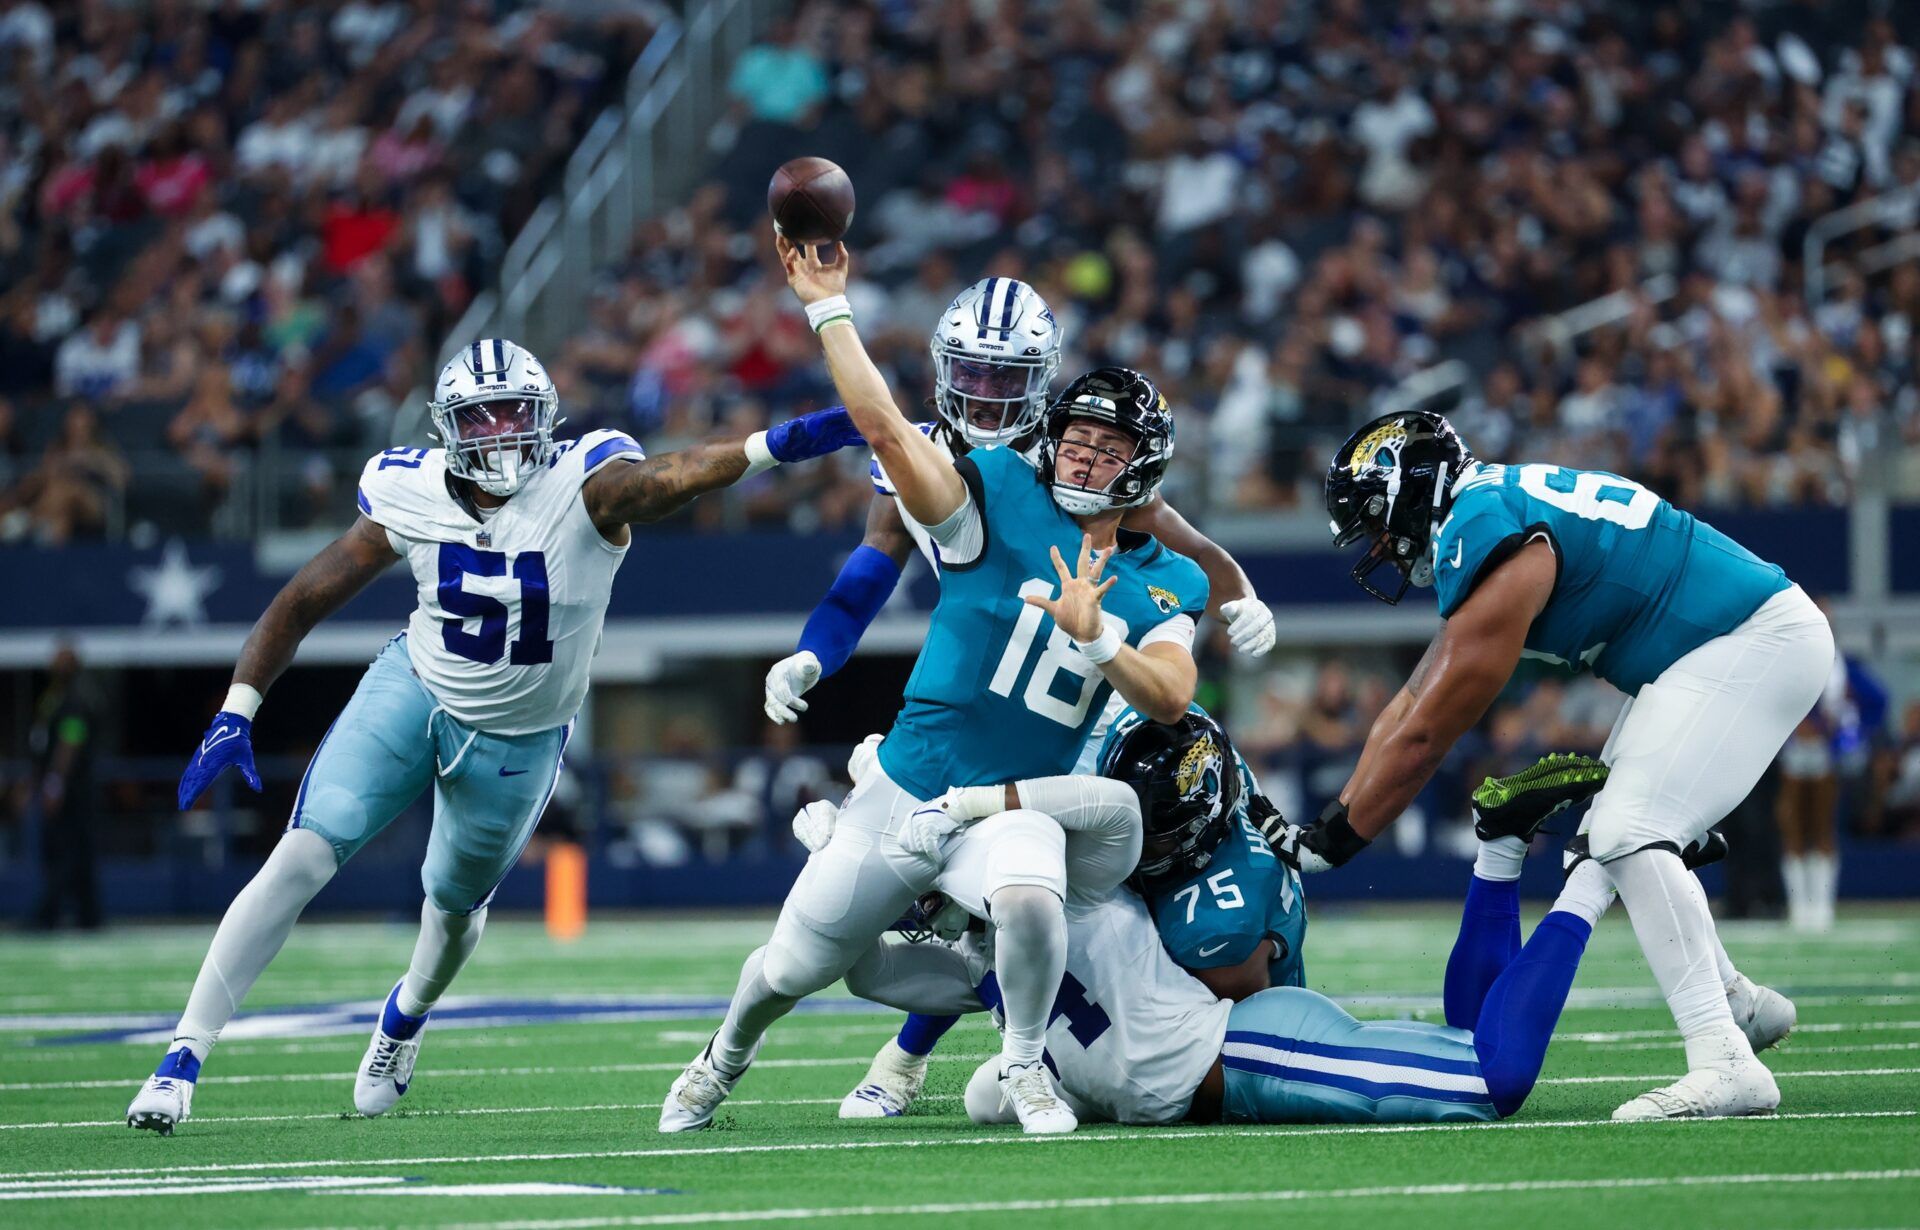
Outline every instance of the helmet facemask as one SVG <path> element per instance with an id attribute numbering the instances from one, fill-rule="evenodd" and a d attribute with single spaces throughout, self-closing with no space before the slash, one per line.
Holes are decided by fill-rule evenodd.
<path id="1" fill-rule="evenodd" d="M 1059 365 L 1058 349 L 1031 356 L 985 357 L 966 353 L 959 346 L 936 335 L 930 347 L 935 375 L 935 407 L 940 416 L 973 447 L 990 448 L 1010 444 L 1032 433 L 1046 411 L 1048 390 Z"/>
<path id="2" fill-rule="evenodd" d="M 1131 783 L 1139 797 L 1143 816 L 1142 854 L 1129 882 L 1144 892 L 1162 888 L 1206 869 L 1225 836 L 1241 798 L 1242 784 L 1233 747 L 1220 727 L 1205 715 L 1189 713 L 1177 725 L 1167 726 L 1143 721 L 1121 735 L 1102 767 L 1102 773 Z"/>
<path id="3" fill-rule="evenodd" d="M 555 405 L 551 397 L 517 395 L 437 407 L 433 415 L 437 433 L 446 450 L 449 472 L 498 497 L 514 495 L 551 455 Z"/>
<path id="4" fill-rule="evenodd" d="M 1397 604 L 1409 588 L 1433 585 L 1433 549 L 1451 499 L 1452 486 L 1474 459 L 1444 418 L 1424 411 L 1385 416 L 1360 429 L 1337 454 L 1327 476 L 1327 498 L 1335 546 L 1343 549 L 1367 540 L 1371 549 L 1356 562 L 1350 575 L 1366 592 L 1390 604 Z M 1398 573 L 1398 585 L 1380 586 L 1371 577 L 1383 567 Z"/>

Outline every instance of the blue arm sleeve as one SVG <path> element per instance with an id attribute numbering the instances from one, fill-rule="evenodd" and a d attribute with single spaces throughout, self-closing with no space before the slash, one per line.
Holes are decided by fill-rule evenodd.
<path id="1" fill-rule="evenodd" d="M 866 630 L 891 595 L 900 578 L 900 569 L 886 553 L 863 544 L 852 553 L 826 594 L 809 617 L 796 648 L 814 653 L 821 663 L 823 677 L 832 674 L 844 665 Z"/>

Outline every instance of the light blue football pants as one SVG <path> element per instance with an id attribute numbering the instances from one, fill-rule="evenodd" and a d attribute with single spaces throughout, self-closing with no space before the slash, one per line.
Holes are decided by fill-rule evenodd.
<path id="1" fill-rule="evenodd" d="M 368 668 L 354 694 L 323 739 L 303 777 L 288 826 L 311 830 L 328 841 L 342 866 L 432 784 L 435 814 L 420 877 L 427 898 L 444 913 L 463 915 L 485 906 L 526 845 L 553 791 L 571 725 L 523 736 L 499 736 L 477 731 L 447 714 L 413 673 L 404 634 L 391 641 Z"/>

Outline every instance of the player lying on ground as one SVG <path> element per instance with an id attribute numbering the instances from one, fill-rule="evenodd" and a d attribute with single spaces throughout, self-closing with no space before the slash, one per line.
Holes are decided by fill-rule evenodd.
<path id="1" fill-rule="evenodd" d="M 1296 872 L 1273 855 L 1256 822 L 1276 813 L 1223 729 L 1197 705 L 1173 726 L 1152 722 L 1130 707 L 1119 706 L 1085 769 L 1128 781 L 1151 805 L 1146 813 L 1142 857 L 1129 882 L 1144 898 L 1170 956 L 1222 999 L 1239 1000 L 1269 986 L 1304 986 L 1305 901 Z M 913 1014 L 875 1056 L 868 1072 L 840 1104 L 841 1118 L 862 1119 L 903 1115 L 922 1089 L 932 1048 L 960 1017 Z M 816 801 L 796 817 L 796 832 L 815 842 L 832 825 L 833 804 Z"/>
<path id="2" fill-rule="evenodd" d="M 1535 1083 L 1592 927 L 1614 894 L 1599 864 L 1578 859 L 1554 907 L 1520 946 L 1516 885 L 1474 878 L 1449 965 L 1445 993 L 1449 1019 L 1465 1020 L 1471 1028 L 1410 1021 L 1359 1021 L 1317 992 L 1298 987 L 1270 987 L 1230 1004 L 1174 962 L 1142 899 L 1127 889 L 1068 901 L 1068 963 L 1045 1043 L 1065 1096 L 1078 1118 L 1144 1124 L 1191 1122 L 1321 1123 L 1489 1120 L 1516 1114 Z M 951 1011 L 971 991 L 974 1009 L 998 1012 L 999 994 L 989 964 L 995 939 L 990 928 L 981 942 L 891 944 L 885 960 L 864 961 L 848 973 L 848 988 L 864 998 L 917 1012 Z M 948 792 L 938 806 L 956 822 L 1019 801 L 1032 805 L 1034 782 Z M 966 1108 L 976 1123 L 1011 1121 L 985 1067 L 967 1085 Z M 1098 807 L 1137 814 L 1141 796 L 1132 782 L 1082 777 Z M 1512 912 L 1488 908 L 1492 898 L 1511 898 Z"/>
<path id="3" fill-rule="evenodd" d="M 1030 285 L 1013 278 L 991 277 L 962 291 L 944 313 L 929 342 L 936 382 L 931 405 L 939 418 L 918 426 L 958 459 L 974 448 L 1011 447 L 1032 457 L 1064 341 L 1050 307 Z M 894 590 L 916 547 L 938 575 L 939 557 L 925 529 L 909 516 L 878 458 L 870 466 L 875 489 L 862 545 L 852 553 L 805 624 L 794 653 L 773 665 L 765 679 L 765 710 L 775 723 L 793 722 L 809 705 L 801 695 L 842 667 Z M 1211 612 L 1225 621 L 1234 648 L 1253 657 L 1269 652 L 1275 640 L 1273 616 L 1232 556 L 1195 529 L 1158 494 L 1148 503 L 1124 513 L 1122 527 L 1151 534 L 1170 548 L 1193 559 L 1208 576 Z"/>
<path id="4" fill-rule="evenodd" d="M 431 409 L 440 449 L 392 448 L 370 460 L 360 481 L 358 520 L 283 587 L 246 639 L 227 699 L 181 778 L 178 804 L 187 809 L 223 770 L 234 765 L 257 792 L 250 733 L 256 710 L 309 631 L 400 558 L 409 561 L 420 599 L 406 629 L 381 652 L 323 740 L 302 780 L 287 830 L 262 870 L 234 900 L 217 931 L 166 1056 L 128 1108 L 129 1124 L 168 1133 L 187 1116 L 200 1067 L 251 986 L 281 947 L 304 906 L 342 865 L 431 784 L 435 814 L 423 870 L 422 930 L 409 970 L 389 995 L 356 1079 L 355 1104 L 364 1114 L 381 1114 L 407 1090 L 427 1015 L 478 943 L 491 894 L 526 844 L 551 793 L 572 720 L 586 693 L 614 576 L 631 540 L 629 523 L 659 520 L 696 497 L 781 462 L 814 457 L 860 441 L 844 411 L 824 411 L 751 435 L 648 458 L 633 439 L 612 430 L 556 442 L 557 397 L 546 371 L 530 353 L 509 340 L 483 339 L 462 352 L 441 371 Z"/>
<path id="5" fill-rule="evenodd" d="M 720 1031 L 673 1084 L 661 1108 L 661 1131 L 702 1129 L 746 1069 L 768 1027 L 804 996 L 830 985 L 867 951 L 918 895 L 935 887 L 1000 925 L 999 975 L 1008 1021 L 1000 1064 L 1006 1090 L 1028 1131 L 1059 1132 L 1074 1128 L 1040 1059 L 1044 1029 L 1066 956 L 1062 904 L 1070 875 L 1058 824 L 1018 809 L 932 848 L 910 848 L 899 839 L 909 815 L 949 785 L 1067 773 L 1111 689 L 1147 713 L 1174 720 L 1192 703 L 1197 672 L 1190 645 L 1209 590 L 1198 567 L 1150 538 L 1118 528 L 1126 510 L 1152 501 L 1173 451 L 1172 417 L 1157 389 L 1139 374 L 1110 368 L 1076 380 L 1046 416 L 1037 465 L 1008 448 L 974 452 L 958 460 L 904 417 L 861 343 L 844 296 L 849 258 L 838 244 L 827 261 L 779 239 L 789 283 L 806 306 L 846 409 L 886 469 L 910 518 L 929 529 L 945 564 L 941 594 L 898 717 L 865 781 L 850 795 L 828 846 L 809 860 L 790 892 L 768 945 L 749 958 Z"/>
<path id="6" fill-rule="evenodd" d="M 1478 463 L 1442 416 L 1415 410 L 1382 416 L 1355 433 L 1333 458 L 1326 484 L 1336 542 L 1370 545 L 1353 576 L 1368 592 L 1395 603 L 1410 585 L 1433 585 L 1444 623 L 1410 681 L 1376 720 L 1351 779 L 1314 827 L 1294 830 L 1282 844 L 1303 870 L 1321 870 L 1350 860 L 1407 806 L 1456 740 L 1479 720 L 1524 657 L 1574 671 L 1589 669 L 1629 695 L 1602 755 L 1611 773 L 1585 820 L 1588 847 L 1614 881 L 1686 1044 L 1689 1072 L 1676 1083 L 1634 1098 L 1616 1110 L 1618 1119 L 1651 1119 L 1764 1113 L 1779 1105 L 1778 1085 L 1756 1056 L 1731 1003 L 1754 990 L 1735 972 L 1719 943 L 1703 890 L 1677 856 L 1744 798 L 1823 689 L 1835 657 L 1830 627 L 1813 602 L 1776 567 L 1639 485 L 1616 475 L 1544 465 Z M 1525 845 L 1519 836 L 1483 854 L 1483 866 L 1516 876 Z M 1367 579 L 1384 566 L 1400 577 L 1391 593 Z"/>

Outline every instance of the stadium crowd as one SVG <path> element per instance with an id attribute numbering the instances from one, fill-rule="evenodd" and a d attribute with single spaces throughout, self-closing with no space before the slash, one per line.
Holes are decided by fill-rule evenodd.
<path id="1" fill-rule="evenodd" d="M 0 0 L 0 539 L 59 543 L 144 521 L 203 535 L 240 471 L 272 457 L 281 521 L 331 516 L 360 454 L 388 443 L 397 404 L 422 378 L 438 340 L 495 270 L 504 244 L 529 214 L 654 27 L 649 8 L 359 0 L 316 5 L 288 0 L 158 0 L 150 4 Z"/>
<path id="2" fill-rule="evenodd" d="M 1619 3 L 1147 4 L 1129 14 L 1089 1 L 928 6 L 809 0 L 734 65 L 710 184 L 635 235 L 629 259 L 600 273 L 588 329 L 549 358 L 575 426 L 624 425 L 658 448 L 830 397 L 815 351 L 770 261 L 760 192 L 769 169 L 800 149 L 837 159 L 859 185 L 856 307 L 903 390 L 926 388 L 925 335 L 953 291 L 987 272 L 1034 280 L 1065 323 L 1074 365 L 1117 360 L 1155 373 L 1180 407 L 1185 448 L 1175 482 L 1193 504 L 1252 510 L 1310 502 L 1321 460 L 1351 424 L 1414 388 L 1437 394 L 1484 455 L 1567 459 L 1640 477 L 1686 504 L 1843 503 L 1861 458 L 1896 441 L 1919 442 L 1920 267 L 1911 259 L 1874 278 L 1845 272 L 1818 304 L 1802 297 L 1801 251 L 1809 224 L 1840 206 L 1895 190 L 1913 195 L 1841 252 L 1920 225 L 1920 80 L 1899 6 L 1783 4 L 1756 9 Z M 276 519 L 302 523 L 349 507 L 324 448 L 387 443 L 399 400 L 425 380 L 431 352 L 647 31 L 646 19 L 568 19 L 577 6 L 431 3 L 79 5 L 0 0 L 0 54 L 14 69 L 0 98 L 0 534 L 54 541 L 107 531 L 130 483 L 200 498 L 165 502 L 203 522 L 262 446 L 286 450 Z M 856 518 L 864 496 L 856 468 L 770 478 L 694 514 L 710 522 L 838 526 Z M 1555 315 L 1610 294 L 1600 327 L 1556 331 Z M 1395 389 L 1445 359 L 1459 378 Z"/>

